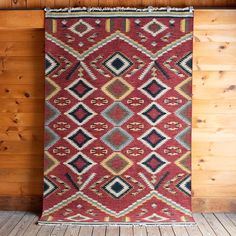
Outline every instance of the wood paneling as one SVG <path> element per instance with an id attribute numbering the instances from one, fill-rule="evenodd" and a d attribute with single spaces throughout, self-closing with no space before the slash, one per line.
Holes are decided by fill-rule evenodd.
<path id="1" fill-rule="evenodd" d="M 10 8 L 8 7 L 17 8 L 35 8 L 52 7 L 50 8 L 57 7 L 62 7 L 73 6 L 71 7 L 80 6 L 108 6 L 112 7 L 119 6 L 133 6 L 137 7 L 154 5 L 152 6 L 171 6 L 180 7 L 192 5 L 192 6 L 205 7 L 213 7 L 211 6 L 220 7 L 231 7 L 236 6 L 236 2 L 233 0 L 200 0 L 202 1 L 196 0 L 177 0 L 173 1 L 169 0 L 137 0 L 133 1 L 119 0 L 0 0 L 0 8 Z"/>
<path id="2" fill-rule="evenodd" d="M 193 133 L 192 137 L 193 159 L 192 163 L 193 175 L 192 187 L 193 191 L 193 211 L 235 211 L 236 207 L 236 94 L 236 11 L 230 10 L 195 10 L 193 56 L 194 60 L 193 83 Z M 33 203 L 32 210 L 40 207 L 36 199 L 41 199 L 42 189 L 43 159 L 43 121 L 44 99 L 44 58 L 43 54 L 44 40 L 44 30 L 43 11 L 25 11 L 0 11 L 0 51 L 0 174 L 0 208 L 9 209 L 25 209 L 29 209 L 29 205 Z M 55 3 L 56 7 L 59 2 L 40 0 L 42 5 Z M 83 2 L 70 0 L 70 4 L 76 5 Z M 33 1 L 29 6 L 36 6 L 40 1 Z M 86 5 L 93 5 L 94 1 L 86 1 Z M 115 1 L 109 2 L 110 5 L 120 5 Z M 62 5 L 67 1 L 59 1 Z M 148 5 L 153 1 L 145 1 Z M 20 0 L 17 4 L 23 3 L 25 2 Z M 163 4 L 167 1 L 157 1 Z M 182 1 L 176 1 L 177 6 Z M 109 4 L 104 1 L 104 5 Z"/>

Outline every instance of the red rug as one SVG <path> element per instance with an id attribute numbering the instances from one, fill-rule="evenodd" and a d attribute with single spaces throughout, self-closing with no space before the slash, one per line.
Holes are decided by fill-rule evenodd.
<path id="1" fill-rule="evenodd" d="M 80 224 L 131 223 L 185 223 L 193 221 L 191 213 L 191 97 L 192 37 L 192 12 L 188 9 L 98 9 L 82 9 L 49 10 L 46 14 L 46 98 L 45 133 L 45 167 L 43 212 L 39 223 L 76 223 Z"/>

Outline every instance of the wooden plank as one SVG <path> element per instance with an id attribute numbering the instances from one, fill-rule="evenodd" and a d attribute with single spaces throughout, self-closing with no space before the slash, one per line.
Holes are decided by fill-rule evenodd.
<path id="1" fill-rule="evenodd" d="M 193 56 L 193 70 L 202 71 L 214 71 L 218 70 L 225 71 L 236 71 L 236 61 L 235 57 L 233 58 L 230 56 L 219 57 L 215 57 L 209 54 L 208 56 L 199 56 L 197 57 Z"/>
<path id="2" fill-rule="evenodd" d="M 147 232 L 148 236 L 161 236 L 160 230 L 158 226 L 154 226 L 148 227 L 147 225 L 146 229 L 147 227 Z"/>
<path id="3" fill-rule="evenodd" d="M 117 226 L 107 226 L 106 232 L 106 236 L 119 236 L 119 227 Z M 82 236 L 82 234 L 80 235 Z"/>
<path id="4" fill-rule="evenodd" d="M 1 132 L 3 129 L 0 129 L 0 136 L 0 140 L 9 141 L 21 141 L 19 140 L 26 141 L 35 141 L 33 140 L 39 141 L 43 141 L 44 131 L 42 127 L 16 127 L 17 130 L 15 131 L 12 130 L 12 128 L 7 127 L 5 129 L 8 131 L 4 132 Z"/>
<path id="5" fill-rule="evenodd" d="M 70 5 L 70 0 L 56 0 L 55 3 L 55 7 L 58 8 L 69 7 Z"/>
<path id="6" fill-rule="evenodd" d="M 161 236 L 174 236 L 174 233 L 172 227 L 168 226 L 160 226 L 160 228 Z"/>
<path id="7" fill-rule="evenodd" d="M 43 167 L 43 155 L 26 155 L 28 154 L 20 155 L 16 154 L 14 155 L 0 155 L 0 164 L 1 168 L 9 169 L 13 169 L 13 170 L 17 168 L 24 169 L 22 168 L 31 169 L 42 169 Z"/>
<path id="8" fill-rule="evenodd" d="M 11 7 L 14 8 L 26 8 L 27 4 L 27 0 L 11 0 Z"/>
<path id="9" fill-rule="evenodd" d="M 34 219 L 24 233 L 24 236 L 30 236 L 37 235 L 38 231 L 40 230 L 41 226 L 37 225 L 38 217 L 39 216 L 35 216 Z"/>
<path id="10" fill-rule="evenodd" d="M 64 225 L 58 225 L 56 226 L 55 226 L 51 234 L 51 236 L 64 236 L 64 235 L 66 231 L 68 226 Z"/>
<path id="11" fill-rule="evenodd" d="M 44 44 L 44 29 L 28 29 L 16 30 L 1 29 L 0 42 L 9 42 L 7 41 L 14 42 L 38 42 L 39 46 Z"/>
<path id="12" fill-rule="evenodd" d="M 207 100 L 208 99 L 203 100 L 203 99 L 200 100 L 194 99 L 192 103 L 193 107 L 193 112 L 196 114 L 225 114 L 226 116 L 229 115 L 236 114 L 236 100 L 234 99 L 228 99 L 226 104 L 226 101 L 221 99 Z"/>
<path id="13" fill-rule="evenodd" d="M 234 141 L 229 141 L 226 143 L 222 141 L 222 142 L 211 142 L 198 141 L 194 141 L 192 144 L 192 152 L 194 153 L 198 153 L 198 155 L 206 155 L 210 156 L 212 155 L 214 156 L 217 152 L 217 155 L 221 155 L 225 157 L 228 156 L 235 156 L 236 146 L 236 142 Z M 222 145 L 224 145 L 224 149 L 223 147 Z"/>
<path id="14" fill-rule="evenodd" d="M 40 230 L 38 231 L 37 236 L 46 236 L 47 234 L 47 236 L 51 235 L 52 230 L 53 232 L 54 226 L 41 226 Z"/>
<path id="15" fill-rule="evenodd" d="M 4 196 L 0 195 L 0 208 L 4 210 L 8 210 L 12 211 L 13 210 L 26 211 L 41 212 L 42 208 L 42 192 L 40 196 L 14 196 L 8 195 L 10 196 Z M 37 187 L 36 185 L 35 187 Z"/>
<path id="16" fill-rule="evenodd" d="M 193 133 L 193 137 L 194 141 L 206 141 L 221 142 L 222 140 L 225 142 L 234 140 L 236 137 L 236 133 L 235 135 L 236 130 L 234 128 L 232 129 L 227 129 L 221 128 L 223 129 L 217 128 L 194 128 L 192 129 Z"/>
<path id="17" fill-rule="evenodd" d="M 236 169 L 236 160 L 235 156 L 225 156 L 227 157 L 221 156 L 217 156 L 217 154 L 213 156 L 202 155 L 198 155 L 194 153 L 193 152 L 192 159 L 192 170 L 202 170 L 209 171 L 207 170 L 218 171 L 235 171 Z"/>
<path id="18" fill-rule="evenodd" d="M 42 155 L 43 153 L 43 142 L 39 141 L 3 141 L 1 142 L 0 143 L 0 155 L 3 154 L 31 154 Z"/>
<path id="19" fill-rule="evenodd" d="M 236 214 L 234 213 L 229 213 L 225 214 L 234 224 L 236 227 Z"/>
<path id="20" fill-rule="evenodd" d="M 94 227 L 93 229 L 92 236 L 104 236 L 106 233 L 106 227 L 104 226 L 100 226 L 98 227 Z"/>
<path id="21" fill-rule="evenodd" d="M 218 198 L 218 202 L 220 198 L 224 198 L 225 202 L 226 201 L 225 197 L 235 197 L 236 195 L 235 185 L 230 184 L 230 183 L 226 185 L 227 184 L 221 185 L 213 185 L 203 184 L 199 182 L 197 182 L 193 180 L 192 185 L 193 186 L 192 189 L 194 193 L 194 196 L 199 197 L 214 197 Z M 218 208 L 217 204 L 216 206 L 216 210 Z M 194 176 L 194 172 L 193 170 L 193 174 Z M 221 190 L 224 189 L 224 191 Z"/>
<path id="22" fill-rule="evenodd" d="M 80 231 L 78 236 L 86 236 L 84 235 L 88 236 L 91 236 L 92 235 L 93 227 L 91 226 L 81 226 Z"/>
<path id="23" fill-rule="evenodd" d="M 29 122 L 30 119 L 35 119 L 36 115 L 39 118 L 37 118 L 40 122 L 40 127 L 43 123 L 44 102 L 44 100 L 40 98 L 29 98 L 25 99 L 17 98 L 5 98 L 7 99 L 2 98 L 0 101 L 0 114 L 5 113 L 4 116 L 1 121 L 3 125 L 12 125 L 14 126 L 11 121 L 16 124 L 19 125 L 12 120 L 14 120 L 13 116 L 21 117 L 24 121 L 24 117 L 26 120 L 29 119 L 26 123 L 25 121 L 26 126 L 28 126 L 34 124 L 38 127 L 38 124 Z M 15 111 L 18 114 L 14 114 Z M 10 114 L 5 114 L 8 113 Z"/>
<path id="24" fill-rule="evenodd" d="M 25 213 L 23 212 L 14 212 L 14 213 L 8 220 L 1 228 L 0 231 L 0 235 L 4 235 L 4 236 L 9 234 L 14 228 L 22 218 L 23 217 Z"/>
<path id="25" fill-rule="evenodd" d="M 11 0 L 1 0 L 0 3 L 0 9 L 12 8 L 11 7 Z"/>
<path id="26" fill-rule="evenodd" d="M 236 16 L 236 12 L 231 10 L 195 10 L 194 13 L 194 18 L 195 16 L 194 23 L 194 30 L 235 30 L 236 28 L 236 24 L 235 20 Z"/>
<path id="27" fill-rule="evenodd" d="M 35 29 L 40 28 L 41 30 L 44 26 L 44 11 L 42 10 L 20 10 L 22 11 L 14 10 L 7 10 L 3 11 L 0 11 L 0 29 Z M 18 2 L 20 1 L 26 1 L 24 0 L 14 0 Z M 16 8 L 16 3 L 15 6 Z"/>
<path id="28" fill-rule="evenodd" d="M 33 182 L 37 182 L 42 183 L 43 173 L 44 172 L 40 169 L 24 169 L 15 169 L 13 172 L 12 169 L 5 169 L 1 168 L 0 175 L 0 182 L 10 183 L 21 182 L 27 182 L 25 183 Z"/>
<path id="29" fill-rule="evenodd" d="M 14 198 L 18 196 L 24 197 L 22 196 L 33 196 L 37 195 L 41 197 L 43 190 L 43 184 L 39 182 L 38 183 L 32 182 L 22 183 L 17 182 L 11 183 L 3 182 L 5 183 L 0 183 L 0 201 L 2 204 L 0 204 L 0 205 L 2 208 L 1 209 L 9 210 L 9 209 L 14 210 L 14 208 L 16 204 L 15 202 L 12 202 L 12 203 L 8 201 L 7 202 L 8 205 L 5 206 L 6 202 L 1 202 L 2 201 L 6 201 L 6 196 L 11 196 L 13 197 L 8 199 L 11 201 L 14 201 L 16 199 L 15 201 L 20 201 L 19 202 L 19 204 L 23 204 L 23 203 L 27 205 L 27 203 L 20 199 L 20 198 Z M 28 199 L 25 200 L 28 202 Z M 34 204 L 36 203 L 34 202 L 33 202 Z"/>
<path id="30" fill-rule="evenodd" d="M 225 57 L 233 59 L 236 52 L 236 43 L 234 42 L 196 42 L 195 40 L 194 45 L 194 56 L 197 57 L 201 56 L 202 57 L 210 55 L 213 57 Z M 227 32 L 223 34 L 227 35 Z"/>
<path id="31" fill-rule="evenodd" d="M 236 115 L 232 114 L 227 116 L 222 114 L 216 114 L 218 115 L 212 114 L 199 114 L 193 113 L 192 120 L 193 128 L 216 128 L 221 129 L 226 128 L 224 129 L 232 128 L 236 128 L 236 124 L 235 119 L 236 119 Z"/>
<path id="32" fill-rule="evenodd" d="M 188 233 L 186 229 L 184 228 L 186 227 L 180 226 L 174 226 L 172 227 L 174 232 L 175 236 L 188 236 Z"/>
<path id="33" fill-rule="evenodd" d="M 134 236 L 133 231 L 133 226 L 126 226 L 122 227 L 121 225 L 120 229 L 120 233 L 119 236 Z M 101 235 L 103 234 L 99 235 L 100 236 L 102 236 L 106 234 Z M 94 232 L 96 230 L 95 228 Z M 97 234 L 93 235 L 94 236 Z M 148 235 L 151 236 L 153 235 Z M 156 236 L 158 236 L 157 234 Z"/>
<path id="34" fill-rule="evenodd" d="M 147 231 L 145 226 L 134 226 L 133 229 L 133 235 L 136 236 L 147 236 Z"/>
<path id="35" fill-rule="evenodd" d="M 186 229 L 189 235 L 190 236 L 202 236 L 202 234 L 197 226 L 186 226 Z"/>
<path id="36" fill-rule="evenodd" d="M 64 236 L 78 236 L 80 231 L 80 226 L 76 226 L 72 225 L 68 227 L 66 231 Z"/>
<path id="37" fill-rule="evenodd" d="M 10 41 L 6 42 L 0 42 L 0 57 L 11 56 L 25 57 L 30 56 L 44 56 L 44 43 L 42 42 L 40 43 L 36 41 L 21 42 L 13 41 Z"/>
<path id="38" fill-rule="evenodd" d="M 5 112 L 7 113 L 2 112 L 4 113 L 0 113 L 0 123 L 6 127 L 7 126 L 26 126 L 30 124 L 35 124 L 35 126 L 40 126 L 42 127 L 44 123 L 43 119 L 44 115 L 43 113 L 11 113 Z"/>
<path id="39" fill-rule="evenodd" d="M 193 74 L 193 89 L 195 93 L 196 91 L 196 85 L 197 87 L 202 89 L 202 87 L 215 88 L 227 88 L 231 86 L 231 85 L 235 85 L 235 80 L 236 72 L 228 71 L 194 71 Z"/>
<path id="40" fill-rule="evenodd" d="M 228 236 L 230 235 L 225 229 L 215 216 L 211 213 L 207 213 L 203 214 L 203 215 L 207 221 L 208 223 L 214 231 L 216 235 L 221 236 Z"/>
<path id="41" fill-rule="evenodd" d="M 0 214 L 0 230 L 2 226 L 7 222 L 10 217 L 11 217 L 12 213 L 10 212 L 2 211 L 1 209 Z"/>
<path id="42" fill-rule="evenodd" d="M 20 85 L 14 84 L 6 84 L 0 86 L 0 98 L 39 98 L 43 99 L 44 97 L 44 86 L 42 86 L 34 84 L 24 84 Z"/>
<path id="43" fill-rule="evenodd" d="M 227 30 L 229 31 L 223 30 L 217 30 L 219 29 L 214 30 L 210 30 L 206 29 L 207 30 L 194 30 L 194 40 L 197 42 L 236 42 L 236 31 L 232 30 Z"/>
<path id="44" fill-rule="evenodd" d="M 41 1 L 39 0 L 27 0 L 27 8 L 39 8 L 40 6 Z"/>
<path id="45" fill-rule="evenodd" d="M 23 217 L 19 222 L 9 234 L 8 236 L 23 236 L 24 234 L 24 233 L 29 226 L 34 220 L 35 218 L 35 214 L 34 214 L 27 212 L 26 213 Z"/>
<path id="46" fill-rule="evenodd" d="M 228 231 L 230 235 L 236 235 L 236 228 L 233 222 L 223 213 L 215 213 L 215 215 L 217 218 L 221 223 L 224 227 Z"/>
<path id="47" fill-rule="evenodd" d="M 214 236 L 216 235 L 204 217 L 200 214 L 193 214 L 194 219 L 196 222 L 199 228 L 203 235 Z"/>
<path id="48" fill-rule="evenodd" d="M 11 56 L 0 57 L 0 63 L 1 61 L 0 67 L 1 73 L 5 71 L 5 70 L 9 71 L 14 70 L 20 72 L 23 70 L 27 70 L 35 73 L 33 74 L 39 73 L 42 75 L 43 75 L 44 69 L 44 56 L 40 56 L 36 55 L 38 56 L 20 56 L 22 57 L 13 56 L 9 57 Z M 43 78 L 42 76 L 41 79 Z"/>

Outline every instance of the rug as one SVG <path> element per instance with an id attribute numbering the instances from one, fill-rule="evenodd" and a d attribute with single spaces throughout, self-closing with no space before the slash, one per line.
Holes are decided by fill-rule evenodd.
<path id="1" fill-rule="evenodd" d="M 38 223 L 45 224 L 61 223 L 80 224 L 161 224 L 180 223 L 185 224 L 193 221 L 191 213 L 191 85 L 192 63 L 192 9 L 152 8 L 143 9 L 123 8 L 94 8 L 56 9 L 47 11 L 45 29 L 46 53 L 45 130 L 44 185 L 43 213 Z"/>

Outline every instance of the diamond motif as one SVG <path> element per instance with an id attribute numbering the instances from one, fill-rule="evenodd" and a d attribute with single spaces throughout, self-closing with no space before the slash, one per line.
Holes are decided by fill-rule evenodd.
<path id="1" fill-rule="evenodd" d="M 167 218 L 156 214 L 157 213 L 153 213 L 153 214 L 149 216 L 144 218 L 146 220 L 152 222 L 160 222 L 166 220 L 167 220 Z"/>
<path id="2" fill-rule="evenodd" d="M 45 150 L 47 150 L 51 147 L 60 139 L 58 135 L 51 129 L 47 126 L 45 126 L 44 135 L 45 133 L 44 137 L 45 143 L 44 142 L 45 148 Z"/>
<path id="3" fill-rule="evenodd" d="M 81 37 L 82 37 L 93 29 L 94 29 L 91 25 L 81 19 L 79 21 L 72 25 L 69 29 L 70 30 L 74 33 L 80 36 Z"/>
<path id="4" fill-rule="evenodd" d="M 80 100 L 82 100 L 88 97 L 95 89 L 88 81 L 81 79 L 77 79 L 76 81 L 69 85 L 70 86 L 65 89 L 68 91 L 74 96 Z"/>
<path id="5" fill-rule="evenodd" d="M 50 55 L 48 54 L 46 54 L 45 57 L 45 75 L 47 75 L 51 73 L 53 71 L 60 65 L 59 62 Z"/>
<path id="6" fill-rule="evenodd" d="M 82 103 L 79 103 L 77 104 L 69 110 L 66 114 L 70 116 L 70 117 L 75 123 L 80 125 L 85 123 L 89 120 L 94 116 L 96 115 L 89 107 Z"/>
<path id="7" fill-rule="evenodd" d="M 63 163 L 67 166 L 76 174 L 78 175 L 83 174 L 88 171 L 91 167 L 95 165 L 95 163 L 90 159 L 88 157 L 81 153 L 79 153 L 77 154 L 65 162 Z"/>
<path id="8" fill-rule="evenodd" d="M 147 81 L 147 82 L 143 84 L 141 88 L 139 88 L 141 91 L 143 93 L 152 100 L 157 100 L 155 99 L 159 98 L 165 94 L 170 88 L 161 81 L 160 80 L 156 78 L 152 78 L 152 79 Z"/>
<path id="9" fill-rule="evenodd" d="M 44 198 L 45 198 L 51 194 L 58 188 L 50 179 L 45 176 L 44 179 L 44 194 L 43 192 Z"/>
<path id="10" fill-rule="evenodd" d="M 133 112 L 127 107 L 122 103 L 120 102 L 114 102 L 114 103 L 105 109 L 102 113 L 103 117 L 104 117 L 110 122 L 114 125 L 116 126 L 120 126 L 126 122 L 129 118 L 133 116 Z"/>
<path id="11" fill-rule="evenodd" d="M 176 116 L 186 123 L 186 124 L 191 125 L 191 101 L 188 102 L 181 107 L 175 112 Z"/>
<path id="12" fill-rule="evenodd" d="M 133 138 L 131 135 L 121 128 L 119 127 L 115 127 L 107 133 L 101 138 L 103 142 L 107 145 L 114 151 L 119 151 L 126 147 L 131 141 L 132 143 Z"/>
<path id="13" fill-rule="evenodd" d="M 187 73 L 190 75 L 191 75 L 192 71 L 192 53 L 187 53 L 189 54 L 185 55 L 182 59 L 177 62 L 177 65 L 181 68 Z"/>
<path id="14" fill-rule="evenodd" d="M 186 177 L 177 184 L 176 187 L 187 195 L 189 195 L 190 197 L 191 193 L 191 176 L 189 175 Z"/>
<path id="15" fill-rule="evenodd" d="M 114 78 L 106 83 L 101 89 L 105 94 L 115 100 L 121 100 L 130 94 L 134 89 L 134 88 L 123 79 L 120 77 L 114 77 Z"/>
<path id="16" fill-rule="evenodd" d="M 52 106 L 50 102 L 46 101 L 45 104 L 45 125 L 48 125 L 60 115 L 60 111 L 55 107 L 53 105 Z"/>
<path id="17" fill-rule="evenodd" d="M 168 116 L 169 112 L 159 105 L 153 102 L 149 106 L 145 108 L 139 113 L 149 124 L 154 125 L 155 125 L 162 120 Z"/>
<path id="18" fill-rule="evenodd" d="M 103 65 L 112 73 L 116 76 L 120 76 L 122 74 L 132 66 L 133 64 L 129 59 L 119 52 L 117 52 L 115 53 L 103 62 Z"/>
<path id="19" fill-rule="evenodd" d="M 168 27 L 163 24 L 155 19 L 152 19 L 152 20 L 142 27 L 145 31 L 149 33 L 154 37 L 156 36 L 167 29 Z"/>
<path id="20" fill-rule="evenodd" d="M 82 149 L 87 146 L 96 139 L 87 131 L 80 127 L 81 128 L 79 128 L 73 132 L 69 134 L 66 138 L 68 142 L 74 146 L 75 148 L 79 150 Z"/>
<path id="21" fill-rule="evenodd" d="M 153 150 L 154 150 L 162 145 L 170 138 L 167 136 L 162 132 L 156 128 L 151 128 L 140 137 L 139 140 L 142 141 L 142 142 Z"/>
<path id="22" fill-rule="evenodd" d="M 140 162 L 138 164 L 140 165 L 150 173 L 153 174 L 155 174 L 159 172 L 169 164 L 169 162 L 161 156 L 154 152 L 152 152 Z"/>
<path id="23" fill-rule="evenodd" d="M 121 153 L 116 152 L 118 153 L 113 153 L 108 157 L 101 162 L 101 165 L 114 175 L 120 175 L 130 168 L 132 166 L 133 162 L 126 157 Z"/>
<path id="24" fill-rule="evenodd" d="M 126 194 L 132 187 L 132 186 L 125 181 L 120 177 L 116 176 L 118 177 L 115 177 L 105 185 L 103 187 L 104 190 L 113 197 L 118 198 L 120 198 Z"/>
<path id="25" fill-rule="evenodd" d="M 192 80 L 190 76 L 189 78 L 183 81 L 175 87 L 175 90 L 188 100 L 191 100 L 191 97 L 190 97 L 192 93 L 191 88 L 192 90 Z"/>

